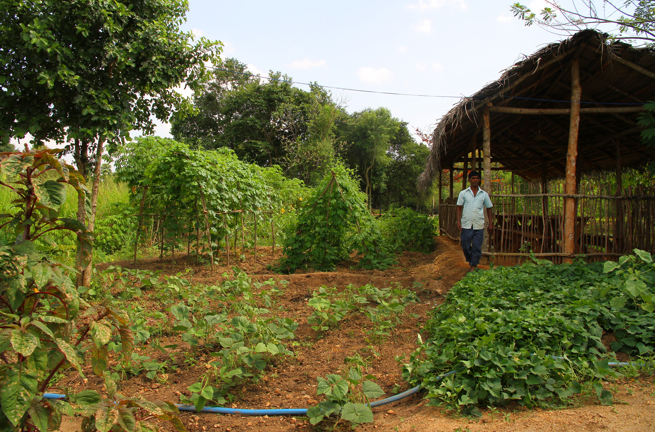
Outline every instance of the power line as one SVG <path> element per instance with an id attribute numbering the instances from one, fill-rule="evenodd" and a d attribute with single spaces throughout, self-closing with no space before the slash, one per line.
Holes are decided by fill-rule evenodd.
<path id="1" fill-rule="evenodd" d="M 220 68 L 213 68 L 215 70 L 254 77 L 271 81 L 284 82 L 297 85 L 316 86 L 324 89 L 339 90 L 375 94 L 415 97 L 436 98 L 449 98 L 474 100 L 477 98 L 464 96 L 416 94 L 408 93 L 388 92 L 358 89 L 322 85 L 315 83 L 307 83 L 267 77 L 246 72 L 238 72 Z M 536 101 L 558 103 L 573 103 L 569 100 L 557 100 L 533 98 L 514 96 L 504 96 L 504 99 L 514 99 Z M 635 106 L 640 106 L 644 104 L 640 103 L 597 102 L 581 101 L 576 103 L 583 104 L 606 105 Z"/>

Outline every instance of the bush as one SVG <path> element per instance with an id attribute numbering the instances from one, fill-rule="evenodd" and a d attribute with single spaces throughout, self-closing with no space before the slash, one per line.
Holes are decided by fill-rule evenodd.
<path id="1" fill-rule="evenodd" d="M 112 204 L 112 210 L 110 214 L 105 215 L 97 220 L 94 232 L 94 246 L 106 254 L 113 254 L 129 246 L 134 244 L 134 240 L 136 228 L 136 218 L 131 207 L 127 204 L 121 202 Z"/>
<path id="2" fill-rule="evenodd" d="M 408 208 L 400 208 L 398 209 L 393 209 L 382 217 L 380 221 L 380 227 L 383 235 L 393 251 L 398 252 L 406 250 L 427 253 L 432 252 L 435 247 L 434 237 L 436 234 L 436 219 L 416 212 Z"/>

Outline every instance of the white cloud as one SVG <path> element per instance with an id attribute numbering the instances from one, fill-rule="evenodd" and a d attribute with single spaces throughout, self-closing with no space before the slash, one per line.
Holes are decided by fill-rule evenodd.
<path id="1" fill-rule="evenodd" d="M 291 63 L 290 67 L 296 69 L 308 69 L 320 67 L 327 65 L 325 60 L 317 60 L 315 61 L 307 58 L 300 60 L 296 60 Z"/>
<path id="2" fill-rule="evenodd" d="M 415 30 L 419 31 L 417 32 L 428 34 L 432 32 L 432 24 L 431 20 L 427 19 L 424 19 L 414 26 Z"/>
<path id="3" fill-rule="evenodd" d="M 406 6 L 410 9 L 416 9 L 420 11 L 423 11 L 431 9 L 438 9 L 448 5 L 458 5 L 461 10 L 468 10 L 468 6 L 465 0 L 419 0 L 418 4 L 413 4 Z"/>
<path id="4" fill-rule="evenodd" d="M 502 14 L 496 18 L 496 21 L 500 23 L 506 23 L 510 22 L 514 20 L 514 17 L 508 15 Z"/>
<path id="5" fill-rule="evenodd" d="M 194 39 L 198 39 L 204 36 L 205 35 L 203 31 L 203 30 L 197 28 L 193 28 L 191 31 L 194 36 Z"/>
<path id="6" fill-rule="evenodd" d="M 397 49 L 398 49 L 399 52 L 404 53 L 407 51 L 407 47 L 404 45 L 399 45 Z"/>
<path id="7" fill-rule="evenodd" d="M 440 71 L 444 69 L 444 68 L 443 64 L 437 62 L 433 62 L 431 66 L 431 70 L 434 71 Z"/>
<path id="8" fill-rule="evenodd" d="M 255 75 L 266 77 L 268 76 L 268 73 L 263 71 L 259 69 L 255 66 L 251 64 L 247 64 L 247 70 Z"/>
<path id="9" fill-rule="evenodd" d="M 392 80 L 393 72 L 385 67 L 380 68 L 366 67 L 362 67 L 358 70 L 357 74 L 360 80 L 367 83 L 378 84 L 386 82 L 390 82 Z"/>
<path id="10" fill-rule="evenodd" d="M 422 63 L 416 63 L 416 65 L 415 65 L 418 72 L 423 72 L 427 71 L 427 65 L 426 65 Z"/>
<path id="11" fill-rule="evenodd" d="M 232 55 L 234 53 L 235 49 L 233 45 L 229 42 L 221 41 L 223 43 L 223 47 L 221 55 L 223 56 L 223 57 Z"/>

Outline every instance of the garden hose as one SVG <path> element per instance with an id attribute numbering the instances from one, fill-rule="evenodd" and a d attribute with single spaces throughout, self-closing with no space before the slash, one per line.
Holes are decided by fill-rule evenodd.
<path id="1" fill-rule="evenodd" d="M 307 408 L 289 409 L 247 409 L 216 407 L 204 407 L 200 412 L 235 415 L 256 416 L 276 416 L 280 415 L 297 416 L 307 416 Z M 391 397 L 370 403 L 372 408 L 398 401 L 414 394 L 418 393 L 420 389 L 420 385 L 398 394 Z M 198 412 L 193 405 L 174 404 L 181 411 Z M 47 399 L 66 399 L 65 395 L 53 393 L 44 393 L 43 397 Z M 611 362 L 607 365 L 617 367 L 635 365 L 641 365 L 641 363 L 623 362 Z M 455 374 L 455 371 L 451 371 L 437 378 L 442 379 L 447 376 Z"/>

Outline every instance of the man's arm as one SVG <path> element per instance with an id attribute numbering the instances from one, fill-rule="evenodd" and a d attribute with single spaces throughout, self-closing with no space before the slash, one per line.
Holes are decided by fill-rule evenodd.
<path id="1" fill-rule="evenodd" d="M 463 205 L 458 205 L 457 208 L 457 215 L 456 219 L 458 230 L 461 231 L 462 229 L 461 221 L 463 209 Z"/>

